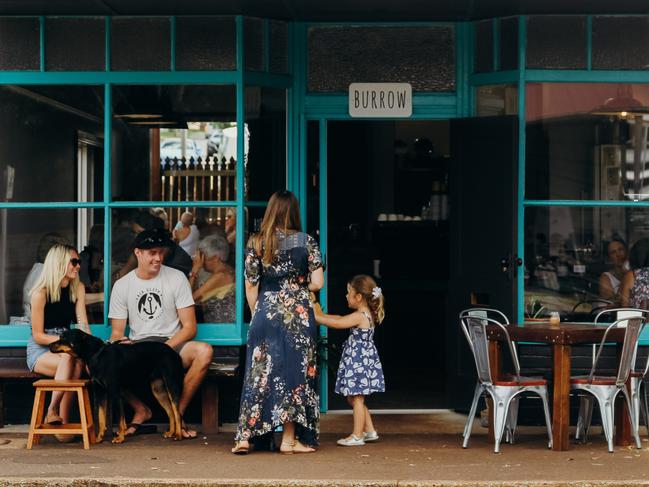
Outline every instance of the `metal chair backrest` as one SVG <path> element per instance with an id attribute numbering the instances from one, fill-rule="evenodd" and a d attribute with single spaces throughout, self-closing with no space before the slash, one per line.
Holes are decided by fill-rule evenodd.
<path id="1" fill-rule="evenodd" d="M 494 319 L 482 316 L 472 316 L 463 312 L 459 321 L 474 357 L 478 378 L 481 383 L 492 384 L 493 380 L 491 374 L 487 333 L 487 325 L 492 324 L 498 326 L 504 335 L 510 351 L 515 370 L 516 377 L 520 376 L 520 367 L 517 354 L 511 340 L 506 326 Z"/>
<path id="2" fill-rule="evenodd" d="M 624 386 L 634 365 L 637 349 L 639 337 L 645 324 L 645 317 L 641 316 L 625 318 L 616 321 L 608 326 L 600 343 L 588 378 L 592 382 L 595 374 L 598 360 L 607 341 L 608 336 L 611 330 L 617 328 L 624 328 L 625 332 L 621 354 L 616 379 L 616 385 L 619 387 Z"/>
<path id="3" fill-rule="evenodd" d="M 624 318 L 639 317 L 649 318 L 649 311 L 644 309 L 636 308 L 620 308 L 614 308 L 605 310 L 598 313 L 595 317 L 594 322 L 599 324 L 601 316 L 602 317 L 609 314 L 614 314 L 616 320 L 623 320 Z"/>
<path id="4" fill-rule="evenodd" d="M 639 317 L 643 317 L 645 322 L 649 321 L 649 310 L 638 308 L 612 308 L 600 312 L 595 317 L 594 322 L 598 324 L 601 317 L 607 315 L 615 315 L 615 319 L 621 321 L 620 327 L 626 326 L 627 320 L 624 318 Z M 648 358 L 643 375 L 645 375 L 649 369 L 649 356 Z M 593 362 L 594 364 L 596 353 L 596 345 L 593 345 Z M 636 359 L 636 355 L 633 358 L 633 366 L 635 369 Z"/>
<path id="5" fill-rule="evenodd" d="M 479 307 L 475 308 L 471 308 L 463 310 L 460 314 L 460 319 L 466 316 L 471 316 L 489 318 L 495 319 L 505 325 L 509 325 L 510 323 L 506 315 L 500 311 L 496 309 L 484 307 Z"/>

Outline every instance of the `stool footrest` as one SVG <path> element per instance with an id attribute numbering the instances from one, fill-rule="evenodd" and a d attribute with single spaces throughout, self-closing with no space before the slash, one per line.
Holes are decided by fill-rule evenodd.
<path id="1" fill-rule="evenodd" d="M 62 425 L 43 425 L 37 426 L 34 430 L 34 434 L 83 434 L 84 430 L 83 429 L 81 423 L 69 423 Z"/>

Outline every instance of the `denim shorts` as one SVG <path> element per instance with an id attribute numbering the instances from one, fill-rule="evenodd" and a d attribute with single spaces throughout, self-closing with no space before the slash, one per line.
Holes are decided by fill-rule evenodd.
<path id="1" fill-rule="evenodd" d="M 34 340 L 32 335 L 30 335 L 26 350 L 26 359 L 29 370 L 33 372 L 37 361 L 39 357 L 45 353 L 50 351 L 48 346 L 37 344 Z M 46 334 L 51 335 L 60 335 L 69 328 L 63 327 L 56 327 L 58 328 L 46 329 L 45 332 Z"/>

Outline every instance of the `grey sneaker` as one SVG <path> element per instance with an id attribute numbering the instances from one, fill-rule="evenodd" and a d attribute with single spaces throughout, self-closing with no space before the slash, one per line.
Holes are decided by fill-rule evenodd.
<path id="1" fill-rule="evenodd" d="M 344 446 L 348 447 L 355 446 L 363 446 L 365 445 L 365 441 L 361 438 L 359 438 L 353 435 L 349 436 L 351 437 L 340 439 L 336 442 L 340 446 Z"/>
<path id="2" fill-rule="evenodd" d="M 364 432 L 363 435 L 363 441 L 366 442 L 370 442 L 377 441 L 379 438 L 379 434 L 375 431 L 371 431 L 373 432 Z"/>

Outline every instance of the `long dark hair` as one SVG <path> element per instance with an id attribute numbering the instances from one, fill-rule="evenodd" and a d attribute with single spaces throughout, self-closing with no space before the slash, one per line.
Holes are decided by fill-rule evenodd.
<path id="1" fill-rule="evenodd" d="M 278 246 L 276 230 L 279 230 L 285 233 L 288 231 L 301 231 L 301 224 L 298 200 L 292 192 L 286 190 L 282 190 L 273 194 L 269 200 L 261 225 L 260 233 L 251 237 L 251 245 L 259 256 L 261 256 L 264 264 L 270 265 Z"/>

